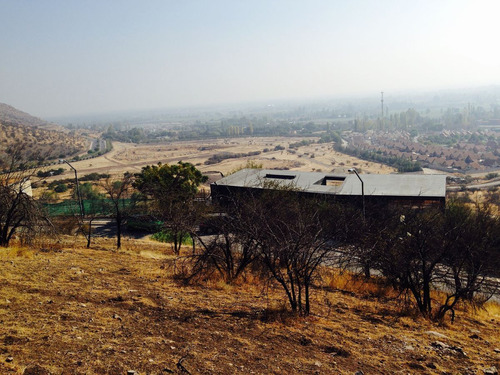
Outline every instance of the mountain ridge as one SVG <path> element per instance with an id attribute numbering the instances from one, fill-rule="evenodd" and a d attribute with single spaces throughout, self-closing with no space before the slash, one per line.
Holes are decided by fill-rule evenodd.
<path id="1" fill-rule="evenodd" d="M 48 126 L 52 127 L 53 125 L 46 121 L 14 107 L 8 104 L 0 102 L 0 122 L 4 122 L 12 124 L 21 125 L 19 124 L 30 126 Z"/>
<path id="2" fill-rule="evenodd" d="M 2 159 L 6 159 L 8 151 L 10 147 L 18 147 L 22 144 L 24 156 L 27 160 L 34 160 L 63 158 L 84 151 L 88 145 L 88 140 L 75 132 L 71 132 L 58 125 L 54 124 L 33 116 L 14 107 L 4 103 L 0 103 L 0 168 L 2 165 Z"/>

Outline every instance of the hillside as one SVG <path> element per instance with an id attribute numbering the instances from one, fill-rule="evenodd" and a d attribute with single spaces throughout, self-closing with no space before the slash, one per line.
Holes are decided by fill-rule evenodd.
<path id="1" fill-rule="evenodd" d="M 7 123 L 19 125 L 32 126 L 49 126 L 49 123 L 39 118 L 33 116 L 25 112 L 19 110 L 7 104 L 0 103 L 0 123 Z"/>
<path id="2" fill-rule="evenodd" d="M 283 307 L 281 289 L 249 279 L 244 285 L 229 286 L 217 279 L 199 285 L 183 286 L 172 275 L 173 258 L 162 244 L 129 240 L 121 252 L 113 251 L 111 240 L 97 239 L 93 249 L 87 250 L 75 239 L 65 245 L 39 247 L 30 249 L 14 248 L 0 251 L 0 321 L 0 373 L 5 374 L 35 374 L 126 374 L 128 370 L 137 375 L 146 374 L 353 374 L 359 371 L 369 374 L 483 374 L 483 370 L 495 366 L 500 369 L 500 311 L 497 304 L 476 313 L 458 311 L 455 323 L 436 324 L 421 318 L 393 299 L 375 298 L 376 289 L 357 288 L 354 281 L 337 276 L 336 281 L 325 279 L 329 287 L 314 290 L 312 317 L 304 318 L 290 316 Z"/>
<path id="3" fill-rule="evenodd" d="M 87 146 L 87 140 L 83 137 L 79 136 L 75 133 L 67 132 L 56 125 L 50 124 L 6 104 L 0 103 L 0 161 L 5 155 L 5 150 L 9 147 L 19 142 L 24 144 L 27 159 L 39 159 L 39 155 L 44 158 L 49 159 L 63 158 L 85 150 Z"/>

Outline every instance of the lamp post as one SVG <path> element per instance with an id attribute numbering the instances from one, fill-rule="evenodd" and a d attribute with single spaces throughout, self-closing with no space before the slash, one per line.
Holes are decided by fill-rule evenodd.
<path id="1" fill-rule="evenodd" d="M 82 200 L 80 191 L 78 178 L 77 174 L 77 170 L 66 160 L 62 160 L 72 169 L 73 169 L 75 176 L 75 181 L 77 194 L 80 212 L 80 217 L 83 222 L 84 214 L 84 208 Z"/>
<path id="2" fill-rule="evenodd" d="M 363 180 L 362 180 L 357 171 L 355 168 L 352 168 L 348 169 L 348 172 L 353 173 L 355 173 L 357 177 L 360 181 L 361 183 L 362 201 L 363 219 L 367 218 L 366 217 L 365 204 L 364 184 Z"/>

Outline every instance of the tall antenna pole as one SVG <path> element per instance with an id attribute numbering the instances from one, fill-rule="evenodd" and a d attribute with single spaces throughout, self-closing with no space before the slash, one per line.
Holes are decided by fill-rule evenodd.
<path id="1" fill-rule="evenodd" d="M 384 107 L 383 100 L 384 102 L 383 96 L 384 92 L 381 92 L 381 125 L 383 130 L 384 126 Z"/>

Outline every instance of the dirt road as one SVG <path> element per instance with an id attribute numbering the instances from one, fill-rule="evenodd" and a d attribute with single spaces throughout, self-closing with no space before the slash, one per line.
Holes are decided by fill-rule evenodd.
<path id="1" fill-rule="evenodd" d="M 266 168 L 329 172 L 335 169 L 344 171 L 354 166 L 364 173 L 392 173 L 394 169 L 381 164 L 369 162 L 346 155 L 334 151 L 331 144 L 314 144 L 301 147 L 295 150 L 291 150 L 287 147 L 299 139 L 292 137 L 267 137 L 259 138 L 219 139 L 212 140 L 173 142 L 158 144 L 136 144 L 113 142 L 113 149 L 105 155 L 91 159 L 71 163 L 77 170 L 80 177 L 92 173 L 107 173 L 117 176 L 127 171 L 132 172 L 139 172 L 143 166 L 159 163 L 175 163 L 182 160 L 196 165 L 202 172 L 219 171 L 225 174 L 244 165 L 249 159 Z M 217 164 L 206 165 L 205 163 L 209 157 L 224 152 L 245 154 L 259 150 L 259 155 L 227 159 Z M 72 178 L 72 171 L 68 169 L 62 176 L 55 176 L 50 179 Z M 284 146 L 285 150 L 273 151 L 277 145 Z"/>

